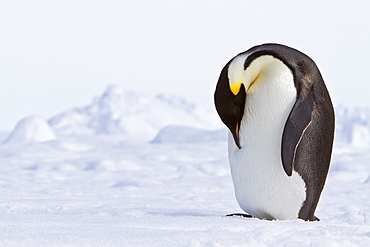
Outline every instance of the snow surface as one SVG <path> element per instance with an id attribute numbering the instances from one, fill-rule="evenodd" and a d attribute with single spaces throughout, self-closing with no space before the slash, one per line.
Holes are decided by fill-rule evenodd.
<path id="1" fill-rule="evenodd" d="M 70 110 L 51 119 L 49 123 L 53 132 L 57 134 L 57 139 L 41 142 L 28 136 L 34 124 L 23 125 L 24 131 L 15 130 L 9 136 L 17 134 L 28 142 L 0 143 L 0 246 L 370 246 L 370 167 L 368 110 L 337 108 L 337 131 L 333 159 L 328 179 L 316 212 L 321 222 L 305 222 L 301 220 L 283 221 L 271 221 L 224 216 L 229 213 L 241 212 L 235 198 L 228 163 L 226 129 L 216 130 L 219 122 L 212 123 L 216 113 L 206 113 L 200 108 L 173 96 L 151 97 L 111 87 L 102 96 L 95 99 L 91 105 Z M 46 133 L 51 129 L 41 128 Z"/>

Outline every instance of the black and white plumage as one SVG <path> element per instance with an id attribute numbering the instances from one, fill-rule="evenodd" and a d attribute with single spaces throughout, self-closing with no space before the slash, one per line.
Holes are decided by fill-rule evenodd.
<path id="1" fill-rule="evenodd" d="M 325 182 L 331 157 L 334 132 L 334 112 L 330 97 L 320 72 L 313 60 L 298 50 L 280 44 L 264 44 L 252 48 L 245 52 L 239 54 L 227 63 L 221 72 L 214 96 L 216 109 L 221 119 L 230 130 L 229 141 L 229 159 L 236 197 L 241 208 L 254 217 L 269 219 L 290 219 L 317 220 L 314 214 Z"/>

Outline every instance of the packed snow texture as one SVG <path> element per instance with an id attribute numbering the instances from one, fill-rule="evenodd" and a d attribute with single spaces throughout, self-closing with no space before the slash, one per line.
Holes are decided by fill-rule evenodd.
<path id="1" fill-rule="evenodd" d="M 91 105 L 74 109 L 58 115 L 47 122 L 33 117 L 22 120 L 0 146 L 0 246 L 370 246 L 370 192 L 369 110 L 337 108 L 337 127 L 335 147 L 329 176 L 316 212 L 319 222 L 305 222 L 301 220 L 283 221 L 271 221 L 224 216 L 229 213 L 242 212 L 235 199 L 227 158 L 227 131 L 220 123 L 215 112 L 208 112 L 182 99 L 165 96 L 150 97 L 111 86 L 102 96 L 95 99 Z"/>

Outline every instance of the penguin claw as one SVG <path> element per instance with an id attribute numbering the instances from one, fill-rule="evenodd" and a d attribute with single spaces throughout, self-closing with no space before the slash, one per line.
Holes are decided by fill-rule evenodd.
<path id="1" fill-rule="evenodd" d="M 227 214 L 226 217 L 231 217 L 235 216 L 248 218 L 252 218 L 254 217 L 248 214 L 238 213 L 234 213 L 232 214 Z"/>

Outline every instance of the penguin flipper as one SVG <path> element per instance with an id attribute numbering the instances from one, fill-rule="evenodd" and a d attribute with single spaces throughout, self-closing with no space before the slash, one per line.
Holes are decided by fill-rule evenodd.
<path id="1" fill-rule="evenodd" d="M 284 170 L 288 176 L 292 176 L 293 164 L 297 147 L 306 129 L 309 125 L 311 121 L 311 117 L 314 106 L 313 96 L 311 92 L 308 87 L 303 87 L 298 97 L 296 102 L 293 107 L 287 120 L 284 129 L 282 139 L 281 156 Z"/>

